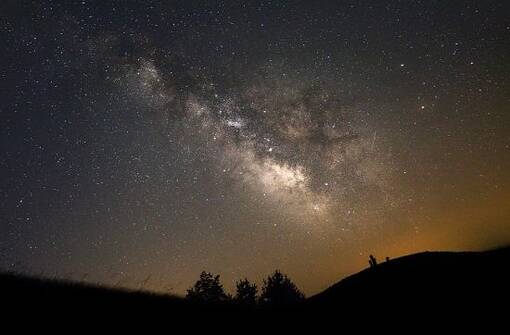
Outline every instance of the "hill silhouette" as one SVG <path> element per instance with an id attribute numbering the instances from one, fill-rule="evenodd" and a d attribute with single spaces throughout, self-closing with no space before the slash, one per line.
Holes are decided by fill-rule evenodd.
<path id="1" fill-rule="evenodd" d="M 310 312 L 317 310 L 344 311 L 364 313 L 371 310 L 386 311 L 391 305 L 401 309 L 421 307 L 431 303 L 440 308 L 480 308 L 508 298 L 510 290 L 510 247 L 496 250 L 481 252 L 426 252 L 405 256 L 380 263 L 344 279 L 322 292 L 303 301 L 299 302 L 299 306 L 291 306 L 293 311 L 300 310 Z M 20 310 L 24 313 L 63 313 L 74 311 L 100 313 L 114 311 L 118 313 L 128 312 L 132 314 L 177 312 L 184 313 L 200 310 L 238 310 L 239 306 L 232 302 L 226 302 L 211 304 L 201 304 L 176 296 L 156 294 L 145 292 L 124 290 L 57 280 L 46 280 L 8 273 L 0 274 L 0 299 L 5 306 L 10 306 L 12 311 Z"/>
<path id="2" fill-rule="evenodd" d="M 49 310 L 56 313 L 61 313 L 67 310 L 82 311 L 88 310 L 97 312 L 112 311 L 143 310 L 147 308 L 152 310 L 163 309 L 185 310 L 189 307 L 184 299 L 176 296 L 156 294 L 144 291 L 133 291 L 124 289 L 104 287 L 96 285 L 60 280 L 38 278 L 10 273 L 0 274 L 0 298 L 3 304 L 16 308 L 20 308 L 24 313 L 29 312 L 41 313 Z"/>
<path id="3" fill-rule="evenodd" d="M 507 299 L 510 295 L 510 247 L 482 252 L 423 252 L 385 261 L 344 279 L 322 292 L 307 299 L 308 308 L 327 309 L 366 309 L 382 310 L 389 308 L 403 309 L 408 308 L 421 308 L 425 306 L 433 306 L 438 309 L 463 309 L 470 308 L 475 309 L 496 304 L 498 300 Z"/>

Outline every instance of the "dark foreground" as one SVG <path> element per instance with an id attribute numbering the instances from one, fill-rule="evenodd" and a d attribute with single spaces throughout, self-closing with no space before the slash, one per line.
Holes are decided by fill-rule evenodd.
<path id="1" fill-rule="evenodd" d="M 351 309 L 355 307 L 362 309 L 410 309 L 427 305 L 439 309 L 474 309 L 483 308 L 503 302 L 507 302 L 510 295 L 510 247 L 484 252 L 425 252 L 402 257 L 381 263 L 373 268 L 368 268 L 343 280 L 320 293 L 309 298 L 307 303 L 310 307 L 322 309 L 332 309 L 347 306 Z"/>
<path id="2" fill-rule="evenodd" d="M 406 256 L 378 264 L 372 268 L 368 268 L 339 282 L 323 292 L 307 299 L 301 304 L 278 309 L 268 307 L 249 309 L 227 303 L 222 305 L 208 306 L 193 304 L 179 297 L 112 289 L 60 281 L 38 279 L 11 274 L 0 274 L 0 299 L 2 306 L 8 306 L 10 315 L 83 315 L 89 318 L 95 315 L 106 316 L 116 314 L 139 317 L 143 315 L 187 316 L 220 311 L 239 312 L 244 314 L 274 312 L 278 313 L 290 311 L 310 315 L 316 314 L 356 315 L 393 314 L 429 309 L 437 313 L 451 311 L 483 311 L 489 309 L 506 309 L 510 292 L 510 247 L 486 252 L 427 252 Z"/>

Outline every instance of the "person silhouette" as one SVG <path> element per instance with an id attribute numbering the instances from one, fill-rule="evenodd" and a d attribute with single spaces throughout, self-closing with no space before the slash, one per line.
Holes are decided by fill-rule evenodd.
<path id="1" fill-rule="evenodd" d="M 376 258 L 372 255 L 370 255 L 369 258 L 369 264 L 372 269 L 373 267 L 377 266 L 377 262 Z"/>

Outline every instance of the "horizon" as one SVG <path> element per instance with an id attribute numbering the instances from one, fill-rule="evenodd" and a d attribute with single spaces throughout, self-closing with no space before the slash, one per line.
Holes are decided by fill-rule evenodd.
<path id="1" fill-rule="evenodd" d="M 26 280 L 33 281 L 28 287 L 33 288 L 37 287 L 36 281 L 48 289 L 54 284 L 63 289 L 67 288 L 75 288 L 79 290 L 86 288 L 96 289 L 129 294 L 135 294 L 150 295 L 173 298 L 190 300 L 186 293 L 176 293 L 171 290 L 155 290 L 145 287 L 146 283 L 135 282 L 134 285 L 127 285 L 121 286 L 87 281 L 87 278 L 62 278 L 57 275 L 50 277 L 43 274 L 34 275 L 15 271 L 16 270 L 5 271 L 0 268 L 0 277 L 12 277 L 15 283 L 21 283 Z M 510 251 L 510 244 L 481 251 L 458 251 L 436 250 L 432 251 L 428 250 L 415 253 L 402 255 L 391 259 L 387 258 L 379 261 L 375 258 L 377 262 L 357 271 L 337 280 L 321 290 L 310 295 L 304 295 L 305 300 L 311 298 L 315 299 L 318 296 L 326 294 L 331 289 L 344 283 L 346 279 L 359 277 L 360 275 L 367 274 L 374 275 L 374 267 L 378 268 L 386 264 L 395 262 L 399 263 L 403 260 L 414 259 L 415 265 L 417 256 L 434 254 L 451 255 L 466 255 L 479 254 L 502 253 Z M 244 277 L 237 279 L 235 283 L 231 283 L 232 288 L 228 289 L 230 283 L 223 283 L 221 279 L 221 275 L 218 275 L 219 281 L 227 297 L 227 302 L 235 301 L 237 290 L 236 286 L 238 282 L 245 280 L 250 284 L 255 286 L 256 297 L 261 297 L 258 295 L 266 284 L 266 280 L 276 272 L 280 272 L 278 269 L 267 275 L 259 282 L 250 280 Z M 215 276 L 216 274 L 205 271 L 201 272 Z M 395 280 L 400 279 L 394 273 Z M 193 288 L 191 284 L 187 291 Z M 435 266 L 441 267 L 439 263 Z M 501 274 L 506 274 L 503 270 Z M 283 276 L 288 276 L 284 272 Z M 150 274 L 146 280 L 152 276 Z M 197 276 L 197 280 L 201 277 Z"/>

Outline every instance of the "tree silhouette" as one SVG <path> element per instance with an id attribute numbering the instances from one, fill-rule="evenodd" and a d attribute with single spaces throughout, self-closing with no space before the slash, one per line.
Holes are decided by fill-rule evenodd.
<path id="1" fill-rule="evenodd" d="M 257 299 L 257 288 L 256 284 L 252 284 L 246 279 L 241 280 L 236 283 L 236 294 L 234 298 L 236 303 L 245 306 L 255 306 Z"/>
<path id="2" fill-rule="evenodd" d="M 197 281 L 192 288 L 188 289 L 187 292 L 186 298 L 191 301 L 202 303 L 214 304 L 224 302 L 228 300 L 228 296 L 226 294 L 220 281 L 220 275 L 214 275 L 208 272 L 203 271 L 200 275 L 200 277 Z"/>
<path id="3" fill-rule="evenodd" d="M 276 307 L 280 307 L 293 305 L 305 299 L 303 294 L 289 278 L 278 270 L 277 270 L 265 280 L 260 299 L 262 304 Z"/>

